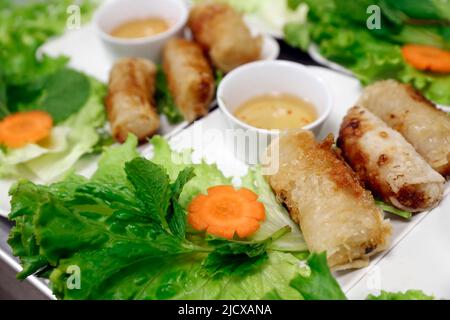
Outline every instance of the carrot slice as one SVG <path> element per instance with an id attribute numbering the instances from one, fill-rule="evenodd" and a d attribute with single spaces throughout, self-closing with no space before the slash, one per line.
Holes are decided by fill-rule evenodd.
<path id="1" fill-rule="evenodd" d="M 0 123 L 0 142 L 10 148 L 19 148 L 29 143 L 35 143 L 49 136 L 50 134 L 53 123 L 51 116 L 47 112 L 41 111 L 29 111 L 27 112 L 18 112 L 5 117 Z"/>
<path id="2" fill-rule="evenodd" d="M 208 189 L 208 195 L 221 194 L 231 194 L 235 192 L 235 190 L 232 186 L 226 185 L 221 185 L 217 186 L 211 187 Z"/>
<path id="3" fill-rule="evenodd" d="M 421 45 L 416 45 L 410 44 L 402 47 L 402 54 L 406 62 L 415 68 L 419 70 L 426 71 L 430 71 L 438 73 L 450 73 L 450 52 L 439 48 L 429 46 Z"/>
<path id="4" fill-rule="evenodd" d="M 191 202 L 188 208 L 188 223 L 196 230 L 201 231 L 205 231 L 210 234 L 228 239 L 232 239 L 236 233 L 241 238 L 245 238 L 256 232 L 260 226 L 260 222 L 265 219 L 265 209 L 263 204 L 257 201 L 258 197 L 255 193 L 245 188 L 237 190 L 230 186 L 216 186 L 208 189 L 207 195 L 199 195 Z"/>

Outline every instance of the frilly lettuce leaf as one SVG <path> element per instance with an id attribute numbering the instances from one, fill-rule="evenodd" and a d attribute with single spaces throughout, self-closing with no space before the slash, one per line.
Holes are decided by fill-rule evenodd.
<path id="1" fill-rule="evenodd" d="M 91 77 L 90 81 L 91 87 L 91 95 L 86 103 L 79 112 L 71 116 L 59 125 L 53 128 L 50 139 L 45 140 L 38 144 L 30 144 L 22 148 L 0 150 L 0 175 L 4 176 L 15 177 L 24 175 L 33 178 L 38 178 L 42 181 L 47 182 L 55 181 L 69 171 L 80 158 L 91 151 L 98 141 L 100 136 L 98 129 L 104 125 L 105 119 L 105 113 L 102 100 L 105 93 L 105 86 Z"/>
<path id="2" fill-rule="evenodd" d="M 389 292 L 382 290 L 380 294 L 379 295 L 375 295 L 371 294 L 365 299 L 370 300 L 435 300 L 434 296 L 427 295 L 423 291 L 419 290 L 410 290 L 403 292 Z"/>
<path id="3" fill-rule="evenodd" d="M 14 165 L 26 162 L 39 157 L 45 154 L 56 153 L 66 150 L 67 146 L 67 136 L 70 132 L 70 128 L 61 126 L 59 126 L 52 129 L 50 136 L 45 139 L 37 144 L 29 144 L 21 148 L 8 150 L 2 162 L 7 165 Z"/>
<path id="4" fill-rule="evenodd" d="M 291 282 L 292 287 L 299 291 L 306 300 L 346 300 L 346 297 L 339 285 L 332 275 L 327 264 L 327 257 L 325 252 L 319 253 L 321 254 L 314 253 L 309 256 L 307 263 L 310 271 L 306 274 L 298 274 Z"/>
<path id="5" fill-rule="evenodd" d="M 17 276 L 22 279 L 34 273 L 49 279 L 55 295 L 62 299 L 260 299 L 265 298 L 302 299 L 301 294 L 289 285 L 292 278 L 302 269 L 297 258 L 290 253 L 267 251 L 267 258 L 261 260 L 246 272 L 238 273 L 230 270 L 218 276 L 209 274 L 203 263 L 216 246 L 215 242 L 195 244 L 178 233 L 171 225 L 170 219 L 181 219 L 185 217 L 171 215 L 170 210 L 177 201 L 181 189 L 187 192 L 186 199 L 208 186 L 210 178 L 223 182 L 227 179 L 220 175 L 216 167 L 204 164 L 178 164 L 171 168 L 171 178 L 165 171 L 165 167 L 170 167 L 172 156 L 167 152 L 168 144 L 159 137 L 154 139 L 156 145 L 154 159 L 167 159 L 166 166 L 161 166 L 136 156 L 137 139 L 131 135 L 125 144 L 108 149 L 101 158 L 98 169 L 90 180 L 73 174 L 63 181 L 49 186 L 39 186 L 27 181 L 21 181 L 12 188 L 12 211 L 9 218 L 16 223 L 10 234 L 9 242 L 14 254 L 20 257 L 24 270 Z M 253 248 L 252 242 L 243 244 L 229 243 L 235 248 L 227 253 L 233 255 L 237 245 L 242 255 Z M 71 270 L 79 270 L 80 287 L 71 287 Z M 188 171 L 189 167 L 204 180 L 203 184 Z M 167 192 L 172 194 L 166 197 Z"/>
<path id="6" fill-rule="evenodd" d="M 307 3 L 309 8 L 307 23 L 295 22 L 289 23 L 284 27 L 285 40 L 293 46 L 306 50 L 311 43 L 315 43 L 324 57 L 342 65 L 353 72 L 356 77 L 365 85 L 384 79 L 392 78 L 412 85 L 421 92 L 429 99 L 439 104 L 450 105 L 450 93 L 448 89 L 450 82 L 450 75 L 444 75 L 416 70 L 405 62 L 401 53 L 401 45 L 410 43 L 430 45 L 450 50 L 450 28 L 448 24 L 448 16 L 449 8 L 443 9 L 443 3 L 438 0 L 427 0 L 420 3 L 411 5 L 409 1 L 397 1 L 385 0 L 381 1 L 361 0 L 351 1 L 329 0 L 298 0 L 290 2 L 301 3 Z M 369 30 L 366 26 L 368 5 L 379 5 L 381 9 L 381 29 Z M 410 22 L 418 20 L 422 21 L 420 25 Z"/>

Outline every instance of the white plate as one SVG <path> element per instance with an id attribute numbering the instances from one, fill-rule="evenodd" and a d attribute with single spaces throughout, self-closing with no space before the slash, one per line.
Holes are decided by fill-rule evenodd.
<path id="1" fill-rule="evenodd" d="M 209 162 L 215 162 L 225 175 L 238 177 L 244 175 L 247 170 L 247 166 L 233 157 L 232 153 L 223 147 L 221 143 L 217 141 L 216 135 L 212 134 L 214 130 L 218 132 L 227 128 L 224 115 L 219 110 L 215 110 L 206 117 L 188 128 L 173 136 L 170 140 L 172 146 L 176 149 L 193 148 L 195 151 L 194 156 L 198 159 L 203 157 Z M 371 280 L 362 281 L 363 278 L 372 273 L 381 274 L 377 266 L 386 255 L 388 260 L 393 259 L 400 260 L 399 266 L 389 266 L 398 273 L 404 272 L 403 268 L 412 268 L 400 265 L 405 256 L 411 258 L 413 262 L 421 259 L 411 252 L 402 252 L 396 253 L 395 248 L 424 218 L 434 217 L 440 219 L 446 212 L 450 212 L 450 199 L 445 199 L 439 207 L 428 213 L 421 213 L 416 215 L 408 222 L 396 218 L 392 219 L 394 230 L 390 249 L 374 257 L 368 268 L 343 272 L 339 272 L 335 274 L 344 291 L 349 293 L 354 286 L 358 284 L 358 292 L 351 297 L 356 298 L 362 298 L 371 287 Z M 353 105 L 360 93 L 361 87 L 356 79 L 319 67 L 310 67 L 314 72 L 330 84 L 335 101 L 335 105 L 329 119 L 320 133 L 319 138 L 323 138 L 330 132 L 337 134 L 340 123 L 348 108 Z M 448 248 L 450 244 L 447 228 L 441 225 L 441 236 L 435 240 L 443 247 Z M 92 161 L 79 170 L 81 174 L 88 176 L 96 170 L 96 164 Z M 413 284 L 399 284 L 395 282 L 395 273 L 389 277 L 393 286 L 403 289 L 411 288 Z M 445 251 L 433 251 L 437 255 L 427 254 L 438 259 L 446 258 Z M 147 145 L 141 148 L 141 152 L 145 155 L 151 155 L 152 147 Z M 423 277 L 431 277 L 428 271 Z M 434 233 L 431 229 L 426 237 Z M 447 185 L 446 195 L 450 191 Z M 450 220 L 447 216 L 446 222 Z M 385 284 L 384 280 L 381 284 Z"/>
<path id="2" fill-rule="evenodd" d="M 429 291 L 444 296 L 443 290 L 449 286 L 439 286 L 440 282 L 450 283 L 448 248 L 450 247 L 450 237 L 448 231 L 450 224 L 450 217 L 445 214 L 450 212 L 450 200 L 448 196 L 440 205 L 429 213 L 416 214 L 409 222 L 393 218 L 394 230 L 390 249 L 374 257 L 368 268 L 336 273 L 337 278 L 346 293 L 353 298 L 363 298 L 367 292 L 381 284 L 382 288 L 401 290 L 412 288 L 421 288 L 421 284 L 428 284 Z M 212 134 L 201 134 L 206 130 L 219 132 L 226 129 L 225 119 L 219 109 L 185 129 L 175 129 L 170 135 L 171 144 L 176 150 L 191 147 L 196 150 L 194 154 L 197 158 L 204 157 L 210 162 L 216 162 L 226 176 L 242 176 L 247 172 L 247 166 L 233 157 L 231 152 L 223 147 Z M 46 51 L 52 54 L 67 54 L 72 58 L 71 66 L 106 81 L 111 64 L 88 28 L 70 33 L 46 46 Z M 331 133 L 337 134 L 340 123 L 347 110 L 355 103 L 361 92 L 361 86 L 356 78 L 319 67 L 310 67 L 314 72 L 325 80 L 331 88 L 335 104 L 330 116 L 319 135 L 320 139 Z M 0 211 L 4 216 L 9 210 L 9 201 L 7 193 L 12 182 L 0 181 Z M 79 173 L 88 176 L 96 169 L 95 156 L 83 160 L 76 168 Z M 413 247 L 402 241 L 415 228 L 419 229 L 421 221 L 425 219 L 429 226 L 423 226 L 419 239 L 415 238 Z M 388 279 L 387 283 L 383 280 L 372 285 L 370 274 L 374 272 L 382 279 Z M 151 154 L 151 146 L 145 145 L 139 149 L 144 155 Z M 420 248 L 424 254 L 423 258 L 416 255 L 416 250 Z M 417 284 L 408 282 L 414 275 L 418 279 Z M 446 196 L 450 190 L 447 184 Z M 428 269 L 422 271 L 418 266 Z M 396 281 L 397 277 L 403 281 Z"/>

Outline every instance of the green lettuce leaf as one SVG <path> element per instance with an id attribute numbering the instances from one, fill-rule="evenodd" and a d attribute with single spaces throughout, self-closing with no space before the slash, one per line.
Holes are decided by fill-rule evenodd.
<path id="1" fill-rule="evenodd" d="M 47 182 L 55 181 L 73 168 L 74 164 L 85 154 L 90 153 L 99 140 L 100 136 L 99 129 L 104 126 L 105 118 L 105 113 L 103 103 L 103 99 L 105 92 L 105 86 L 93 78 L 90 78 L 91 90 L 91 95 L 81 110 L 71 116 L 59 125 L 52 129 L 52 133 L 49 139 L 42 141 L 38 144 L 31 144 L 19 149 L 12 149 L 0 150 L 0 174 L 4 177 L 11 177 L 24 176 L 32 178 L 38 178 L 42 181 Z"/>
<path id="2" fill-rule="evenodd" d="M 386 292 L 383 289 L 379 295 L 375 295 L 371 294 L 365 299 L 370 300 L 435 300 L 434 296 L 427 295 L 423 291 L 419 290 L 410 290 L 403 292 Z"/>
<path id="3" fill-rule="evenodd" d="M 22 279 L 32 274 L 48 277 L 55 295 L 62 299 L 254 299 L 267 298 L 302 299 L 301 294 L 289 286 L 290 281 L 301 270 L 298 258 L 291 254 L 269 250 L 267 245 L 288 231 L 288 227 L 268 239 L 261 241 L 231 242 L 221 239 L 206 239 L 198 242 L 198 235 L 191 234 L 184 236 L 185 210 L 179 203 L 186 187 L 199 176 L 193 174 L 216 171 L 215 167 L 205 170 L 206 164 L 189 165 L 178 171 L 176 177 L 170 177 L 165 168 L 155 163 L 136 156 L 135 147 L 138 140 L 131 135 L 124 145 L 111 148 L 102 156 L 97 171 L 90 180 L 73 174 L 61 182 L 47 186 L 41 186 L 22 180 L 11 190 L 12 200 L 12 210 L 10 218 L 16 223 L 10 234 L 9 243 L 15 255 L 19 256 L 25 269 L 17 276 Z M 224 256 L 240 268 L 238 273 L 231 270 L 218 276 L 210 273 L 214 266 L 225 265 Z M 80 287 L 71 286 L 74 268 L 79 270 Z M 169 145 L 156 138 L 163 149 Z M 194 190 L 200 182 L 196 181 L 190 191 Z M 158 188 L 158 194 L 148 194 Z M 162 158 L 169 156 L 162 153 Z M 196 170 L 198 165 L 203 170 Z"/>
<path id="4" fill-rule="evenodd" d="M 310 271 L 309 275 L 298 274 L 291 282 L 291 286 L 299 291 L 306 300 L 346 300 L 346 297 L 339 285 L 332 275 L 328 267 L 326 253 L 324 252 L 319 254 L 315 253 L 311 254 L 307 261 Z"/>
<path id="5" fill-rule="evenodd" d="M 101 156 L 98 163 L 98 167 L 92 178 L 93 181 L 100 183 L 105 183 L 122 185 L 127 183 L 126 175 L 123 167 L 125 163 L 139 156 L 137 149 L 138 141 L 136 136 L 130 134 L 125 142 L 119 147 L 111 147 L 106 149 Z"/>
<path id="6" fill-rule="evenodd" d="M 290 232 L 290 228 L 287 226 L 282 228 L 267 238 L 259 241 L 230 241 L 212 237 L 209 239 L 207 238 L 208 244 L 212 245 L 215 248 L 213 252 L 208 255 L 203 264 L 207 271 L 215 277 L 225 275 L 244 275 L 259 267 L 261 265 L 268 259 L 268 249 L 271 243 L 284 236 L 285 234 Z"/>
<path id="7" fill-rule="evenodd" d="M 372 1 L 368 0 L 343 1 L 337 0 L 301 0 L 303 1 L 292 1 L 296 4 L 303 2 L 309 6 L 308 21 L 304 23 L 300 21 L 288 23 L 284 28 L 285 40 L 293 46 L 306 50 L 312 42 L 318 46 L 321 54 L 328 59 L 342 65 L 351 71 L 365 85 L 384 79 L 392 78 L 412 85 L 432 101 L 445 105 L 450 105 L 450 92 L 447 88 L 450 83 L 450 76 L 415 70 L 404 61 L 401 52 L 401 45 L 411 43 L 429 45 L 450 50 L 450 28 L 448 24 L 448 16 L 449 8 L 443 9 L 441 2 L 432 0 L 425 1 L 419 5 L 411 5 L 405 1 L 400 2 L 387 0 Z M 366 21 L 369 16 L 366 11 L 369 5 L 377 5 L 381 7 L 381 29 L 369 30 L 366 26 Z"/>

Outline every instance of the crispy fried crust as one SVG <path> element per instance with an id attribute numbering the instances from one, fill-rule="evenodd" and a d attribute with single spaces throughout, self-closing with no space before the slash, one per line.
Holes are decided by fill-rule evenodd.
<path id="1" fill-rule="evenodd" d="M 174 97 L 176 104 L 180 109 L 184 116 L 188 121 L 192 121 L 206 114 L 213 97 L 215 84 L 211 68 L 200 47 L 194 42 L 181 39 L 173 39 L 167 43 L 164 49 L 163 56 L 163 65 L 164 71 L 167 77 L 169 89 Z"/>
<path id="2" fill-rule="evenodd" d="M 156 68 L 154 64 L 148 60 L 136 58 L 125 58 L 116 62 L 110 73 L 108 92 L 105 102 L 113 137 L 119 142 L 125 142 L 129 132 L 135 134 L 141 141 L 155 133 L 159 127 L 159 117 L 156 111 L 154 99 Z"/>
<path id="3" fill-rule="evenodd" d="M 241 65 L 259 59 L 261 51 L 261 38 L 252 36 L 240 14 L 226 4 L 220 3 L 205 3 L 194 6 L 191 10 L 190 16 L 188 24 L 193 34 L 195 41 L 199 43 L 208 54 L 215 66 L 223 71 L 228 72 Z"/>
<path id="4" fill-rule="evenodd" d="M 310 251 L 318 252 L 327 251 L 329 265 L 335 269 L 342 269 L 366 266 L 369 256 L 386 248 L 391 228 L 389 223 L 383 220 L 382 211 L 376 207 L 374 200 L 370 193 L 362 188 L 356 176 L 332 148 L 333 139 L 329 137 L 322 143 L 315 142 L 313 135 L 306 131 L 292 131 L 273 143 L 279 143 L 279 169 L 277 173 L 267 177 L 272 188 L 280 201 L 286 205 L 293 220 L 299 223 Z"/>
<path id="5" fill-rule="evenodd" d="M 400 208 L 414 212 L 426 210 L 436 205 L 442 197 L 444 179 L 430 167 L 406 140 L 397 132 L 392 129 L 368 110 L 360 107 L 352 107 L 342 122 L 337 145 L 342 151 L 342 155 L 355 171 L 362 182 L 377 196 L 387 202 L 391 203 Z"/>
<path id="6" fill-rule="evenodd" d="M 428 100 L 424 96 L 409 85 L 399 83 L 393 80 L 387 80 L 378 82 L 366 88 L 357 103 L 358 106 L 365 107 L 386 122 L 389 126 L 402 134 L 407 141 L 411 143 L 419 154 L 437 171 L 444 176 L 450 176 L 450 117 Z"/>

